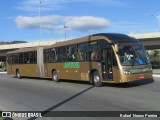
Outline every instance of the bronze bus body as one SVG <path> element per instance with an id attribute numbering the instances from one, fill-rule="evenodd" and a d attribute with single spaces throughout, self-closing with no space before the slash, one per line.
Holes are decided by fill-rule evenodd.
<path id="1" fill-rule="evenodd" d="M 137 62 L 130 64 L 131 63 L 122 64 L 121 57 L 123 58 L 125 56 L 120 56 L 121 48 L 118 53 L 115 48 L 115 44 L 120 44 L 119 47 L 122 48 L 130 48 L 126 45 L 125 47 L 126 42 L 130 43 L 134 42 L 139 45 L 139 41 L 128 36 L 120 34 L 96 34 L 85 37 L 56 43 L 50 46 L 33 48 L 24 48 L 10 52 L 8 52 L 7 57 L 7 70 L 8 74 L 16 75 L 18 70 L 21 76 L 35 77 L 48 78 L 53 78 L 53 73 L 55 70 L 59 80 L 60 79 L 78 80 L 94 82 L 94 73 L 97 72 L 99 76 L 100 82 L 121 83 L 139 80 L 143 79 L 152 78 L 152 74 L 151 65 L 147 60 L 141 59 L 140 56 L 136 58 L 140 60 L 135 60 Z M 18 63 L 20 62 L 14 63 L 10 62 L 10 59 L 12 59 L 12 55 L 17 54 L 23 53 L 24 57 L 28 51 L 30 57 L 30 52 L 36 51 L 36 57 L 37 63 L 24 63 L 26 62 Z M 92 54 L 95 50 L 99 55 L 96 56 L 96 59 L 91 58 Z M 77 59 L 81 57 L 77 57 L 79 51 L 85 56 L 83 59 Z M 69 52 L 75 53 L 75 60 L 68 58 L 72 57 Z M 135 50 L 131 51 L 137 56 L 138 56 L 135 51 L 139 48 L 135 45 Z M 124 41 L 125 44 L 121 46 Z M 33 58 L 28 58 L 31 59 Z"/>

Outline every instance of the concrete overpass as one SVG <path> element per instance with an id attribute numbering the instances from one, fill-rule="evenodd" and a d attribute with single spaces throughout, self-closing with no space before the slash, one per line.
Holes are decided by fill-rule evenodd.
<path id="1" fill-rule="evenodd" d="M 140 40 L 143 45 L 144 45 L 147 50 L 158 49 L 160 49 L 160 32 L 155 32 L 153 33 L 149 33 L 133 34 L 129 34 L 129 36 L 132 36 Z M 51 40 L 49 41 L 33 42 L 27 43 L 11 44 L 4 45 L 0 45 L 0 61 L 5 60 L 6 53 L 9 51 L 19 48 L 29 47 L 40 46 L 45 46 L 53 44 L 57 41 L 55 40 Z M 57 40 L 60 41 L 64 41 L 62 40 Z"/>
<path id="2" fill-rule="evenodd" d="M 152 33 L 148 33 L 136 34 L 130 34 L 128 35 L 136 38 L 140 40 L 143 45 L 144 45 L 147 50 L 160 49 L 160 32 L 156 32 Z"/>
<path id="3" fill-rule="evenodd" d="M 55 40 L 51 40 L 53 41 L 48 41 L 36 42 L 24 43 L 12 44 L 0 45 L 0 61 L 5 61 L 6 59 L 6 53 L 9 51 L 16 50 L 14 49 L 21 48 L 30 47 L 41 46 L 45 46 L 53 44 L 57 41 Z"/>

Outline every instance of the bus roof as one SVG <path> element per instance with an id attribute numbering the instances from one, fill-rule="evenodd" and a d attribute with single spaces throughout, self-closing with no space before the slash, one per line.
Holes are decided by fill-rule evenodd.
<path id="1" fill-rule="evenodd" d="M 70 40 L 63 41 L 57 42 L 56 43 L 49 46 L 44 47 L 46 48 L 57 47 L 69 45 L 73 44 L 80 43 L 88 41 L 92 41 L 95 39 L 91 39 L 98 36 L 100 38 L 98 39 L 103 39 L 104 37 L 108 39 L 109 41 L 109 43 L 115 43 L 123 41 L 135 41 L 137 42 L 138 40 L 134 38 L 124 34 L 114 33 L 98 33 L 100 34 L 95 34 L 80 38 L 78 38 Z"/>
<path id="2" fill-rule="evenodd" d="M 111 42 L 115 43 L 123 41 L 133 41 L 137 42 L 138 40 L 133 37 L 128 36 L 128 35 L 116 33 L 98 33 L 100 34 L 95 34 L 91 36 L 104 36 L 110 40 Z"/>
<path id="3" fill-rule="evenodd" d="M 100 34 L 87 35 L 89 36 L 74 39 L 70 40 L 56 42 L 56 43 L 49 46 L 47 46 L 43 47 L 47 49 L 48 48 L 57 47 L 69 45 L 79 43 L 90 41 L 94 41 L 95 40 L 94 37 L 98 37 L 98 39 L 102 39 L 107 38 L 109 43 L 113 43 L 113 44 L 118 42 L 125 41 L 135 41 L 137 42 L 138 40 L 134 38 L 127 35 L 116 33 L 98 33 Z M 22 48 L 12 51 L 6 53 L 8 54 L 17 53 L 24 52 L 35 51 L 39 48 L 37 47 L 32 47 L 28 48 Z"/>
<path id="4" fill-rule="evenodd" d="M 88 41 L 89 40 L 89 36 L 85 36 L 87 37 L 78 38 L 70 40 L 63 41 L 57 42 L 49 46 L 44 47 L 46 48 L 57 47 L 62 46 L 74 44 Z"/>
<path id="5" fill-rule="evenodd" d="M 8 54 L 17 53 L 26 52 L 35 51 L 39 48 L 37 47 L 31 47 L 27 48 L 22 48 L 12 51 L 6 53 Z"/>

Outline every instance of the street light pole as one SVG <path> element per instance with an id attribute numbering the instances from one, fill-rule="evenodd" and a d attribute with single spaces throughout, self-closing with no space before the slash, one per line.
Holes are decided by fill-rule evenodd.
<path id="1" fill-rule="evenodd" d="M 39 27 L 40 31 L 39 29 L 40 41 L 41 39 L 41 2 L 42 4 L 41 0 L 39 3 L 39 25 L 40 23 Z"/>
<path id="2" fill-rule="evenodd" d="M 67 30 L 68 26 L 65 25 L 64 27 L 65 31 L 65 41 L 67 37 L 66 33 L 67 35 Z"/>
<path id="3" fill-rule="evenodd" d="M 70 29 L 71 38 L 73 38 L 72 31 L 72 23 L 71 25 L 72 19 L 70 17 L 69 21 Z"/>

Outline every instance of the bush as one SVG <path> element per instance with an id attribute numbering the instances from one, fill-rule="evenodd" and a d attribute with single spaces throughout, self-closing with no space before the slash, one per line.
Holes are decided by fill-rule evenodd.
<path id="1" fill-rule="evenodd" d="M 153 54 L 149 54 L 150 60 L 153 68 L 160 68 L 160 55 L 156 53 L 158 53 L 158 52 L 154 50 L 155 51 L 151 53 Z"/>

